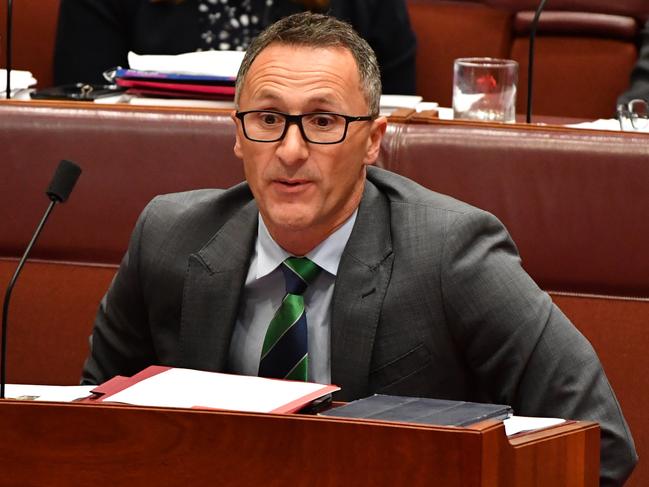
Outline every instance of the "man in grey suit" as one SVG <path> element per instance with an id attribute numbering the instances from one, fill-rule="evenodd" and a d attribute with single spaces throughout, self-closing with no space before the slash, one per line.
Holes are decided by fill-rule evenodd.
<path id="1" fill-rule="evenodd" d="M 377 158 L 387 119 L 379 116 L 380 74 L 371 48 L 345 24 L 322 15 L 300 14 L 279 21 L 259 36 L 248 50 L 237 79 L 235 154 L 243 160 L 246 182 L 227 190 L 203 190 L 158 197 L 140 215 L 127 253 L 112 285 L 101 303 L 92 337 L 91 353 L 82 372 L 84 383 L 99 383 L 121 373 L 128 376 L 152 364 L 257 375 L 270 352 L 265 351 L 269 333 L 289 293 L 305 306 L 290 326 L 304 325 L 308 343 L 296 338 L 292 345 L 307 347 L 297 355 L 299 360 L 279 375 L 291 377 L 295 370 L 303 370 L 307 379 L 342 386 L 337 399 L 349 400 L 380 393 L 511 404 L 517 414 L 595 420 L 602 425 L 602 485 L 621 485 L 637 462 L 633 440 L 593 348 L 522 269 L 515 246 L 496 217 L 371 165 Z M 299 257 L 299 267 L 314 262 L 319 270 L 306 280 L 306 291 L 289 291 L 285 261 Z"/>

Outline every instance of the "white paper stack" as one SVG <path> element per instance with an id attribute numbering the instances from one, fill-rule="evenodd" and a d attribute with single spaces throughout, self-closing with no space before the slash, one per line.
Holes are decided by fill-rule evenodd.
<path id="1" fill-rule="evenodd" d="M 163 73 L 172 73 L 229 77 L 236 77 L 245 53 L 244 51 L 204 51 L 200 52 L 193 52 L 176 55 L 139 55 L 133 52 L 128 52 L 128 60 L 130 69 Z"/>
<path id="2" fill-rule="evenodd" d="M 32 86 L 36 85 L 37 81 L 29 71 L 13 70 L 11 72 L 11 94 L 12 98 L 20 92 Z M 7 77 L 5 69 L 0 69 L 0 98 L 6 98 L 6 85 Z"/>

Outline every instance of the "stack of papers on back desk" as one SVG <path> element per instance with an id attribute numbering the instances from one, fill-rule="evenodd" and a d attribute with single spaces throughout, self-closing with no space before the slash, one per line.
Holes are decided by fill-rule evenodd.
<path id="1" fill-rule="evenodd" d="M 117 68 L 112 76 L 117 85 L 128 90 L 129 95 L 164 98 L 184 98 L 208 100 L 232 100 L 234 96 L 236 76 L 244 54 L 237 51 L 207 51 L 173 55 L 138 55 L 132 52 L 128 54 L 129 69 Z"/>
<path id="2" fill-rule="evenodd" d="M 22 91 L 36 85 L 37 81 L 29 71 L 13 70 L 12 69 L 10 78 L 11 84 L 11 96 L 12 98 Z M 0 98 L 6 98 L 6 87 L 7 75 L 5 69 L 0 69 Z"/>
<path id="3" fill-rule="evenodd" d="M 243 51 L 204 51 L 200 52 L 193 52 L 175 55 L 139 55 L 133 52 L 128 52 L 128 60 L 130 69 L 145 71 L 155 71 L 163 73 L 177 73 L 191 75 L 201 75 L 236 78 L 237 73 L 245 54 Z"/>
<path id="4" fill-rule="evenodd" d="M 146 95 L 177 98 L 182 97 L 205 99 L 233 99 L 235 91 L 235 78 L 203 75 L 192 75 L 173 73 L 164 73 L 153 71 L 143 71 L 119 68 L 116 72 L 115 79 L 117 86 L 127 88 L 129 94 Z"/>
<path id="5" fill-rule="evenodd" d="M 114 402 L 145 406 L 214 409 L 237 411 L 275 413 L 289 413 L 297 411 L 315 400 L 339 390 L 337 386 L 295 381 L 289 381 L 248 376 L 235 375 L 159 366 L 151 366 L 130 378 L 116 377 L 96 388 L 92 392 L 100 396 L 95 401 L 104 402 Z"/>

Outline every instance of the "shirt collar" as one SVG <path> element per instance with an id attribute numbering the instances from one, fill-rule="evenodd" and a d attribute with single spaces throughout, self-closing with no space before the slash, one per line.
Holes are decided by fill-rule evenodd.
<path id="1" fill-rule="evenodd" d="M 358 208 L 340 227 L 305 256 L 329 273 L 336 277 L 341 257 L 351 233 L 358 213 Z M 259 279 L 271 273 L 287 258 L 293 256 L 276 243 L 269 233 L 261 215 L 258 217 L 258 232 L 256 244 L 256 274 L 255 279 Z"/>

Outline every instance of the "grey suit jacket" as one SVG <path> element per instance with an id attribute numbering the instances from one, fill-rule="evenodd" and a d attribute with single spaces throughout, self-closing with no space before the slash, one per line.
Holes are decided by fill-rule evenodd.
<path id="1" fill-rule="evenodd" d="M 331 328 L 331 381 L 343 388 L 336 399 L 350 400 L 376 393 L 383 393 L 510 404 L 519 415 L 562 417 L 598 421 L 602 428 L 602 485 L 619 485 L 630 473 L 636 461 L 633 440 L 593 348 L 522 269 L 517 251 L 501 223 L 491 215 L 446 196 L 433 193 L 405 178 L 371 167 L 355 225 L 342 257 L 334 291 Z M 228 371 L 227 357 L 242 290 L 256 236 L 258 211 L 246 183 L 227 190 L 204 190 L 158 197 L 147 206 L 136 225 L 127 254 L 99 310 L 92 338 L 92 349 L 83 371 L 83 382 L 100 383 L 115 375 L 130 375 L 153 363 L 215 371 Z"/>

